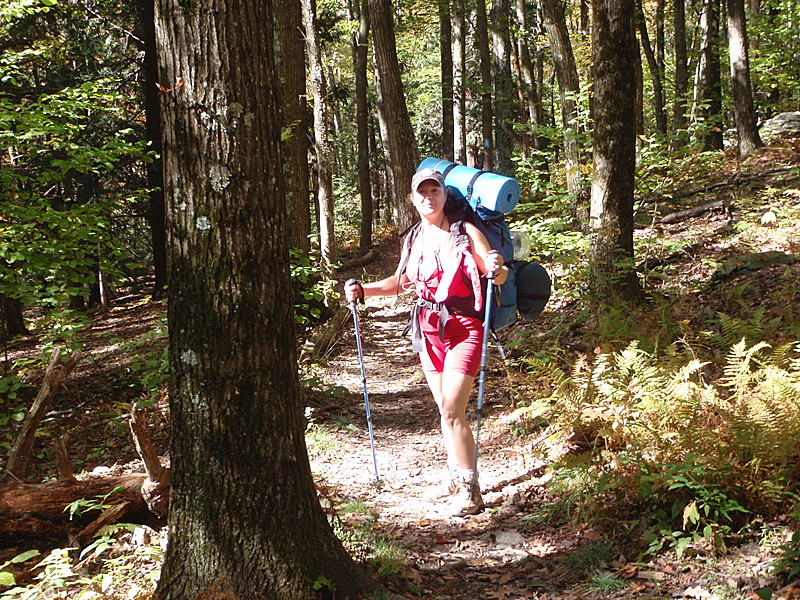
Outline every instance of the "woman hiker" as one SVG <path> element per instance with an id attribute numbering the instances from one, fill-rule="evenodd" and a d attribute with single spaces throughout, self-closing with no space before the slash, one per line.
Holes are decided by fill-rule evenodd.
<path id="1" fill-rule="evenodd" d="M 425 377 L 439 409 L 442 434 L 450 476 L 447 492 L 452 495 L 452 515 L 457 516 L 473 515 L 481 511 L 484 505 L 477 482 L 474 439 L 466 418 L 466 409 L 474 380 L 480 368 L 483 331 L 483 299 L 480 276 L 492 274 L 497 285 L 505 282 L 508 272 L 501 256 L 491 248 L 484 235 L 470 222 L 462 223 L 469 243 L 456 243 L 457 232 L 451 232 L 451 221 L 445 212 L 446 192 L 442 176 L 432 169 L 424 169 L 413 175 L 411 201 L 421 217 L 420 228 L 409 247 L 404 244 L 404 255 L 396 274 L 379 281 L 363 284 L 355 282 L 345 286 L 345 297 L 349 303 L 367 296 L 395 295 L 413 287 L 419 299 L 412 312 L 411 323 L 414 350 L 418 352 Z"/>

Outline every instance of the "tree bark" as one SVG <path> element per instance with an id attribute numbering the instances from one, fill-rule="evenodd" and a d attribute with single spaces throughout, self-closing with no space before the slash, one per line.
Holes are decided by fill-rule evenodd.
<path id="1" fill-rule="evenodd" d="M 595 125 L 591 206 L 590 267 L 590 286 L 596 298 L 601 298 L 603 304 L 617 300 L 640 301 L 641 292 L 634 269 L 633 252 L 633 208 L 635 165 L 635 124 L 634 109 L 635 83 L 630 76 L 638 53 L 634 31 L 634 0 L 599 0 L 593 4 L 593 73 L 595 100 Z"/>
<path id="2" fill-rule="evenodd" d="M 323 271 L 330 274 L 332 265 L 337 259 L 337 249 L 334 227 L 333 173 L 332 152 L 329 134 L 329 115 L 328 92 L 316 22 L 316 0 L 301 0 L 306 44 L 310 75 L 310 90 L 313 98 L 314 132 L 317 162 L 317 216 L 319 224 L 319 239 L 321 260 Z"/>
<path id="3" fill-rule="evenodd" d="M 276 66 L 279 84 L 278 88 L 282 110 L 283 147 L 288 167 L 285 171 L 287 192 L 286 201 L 290 248 L 297 249 L 307 256 L 311 249 L 311 202 L 309 180 L 309 124 L 306 94 L 305 44 L 301 4 L 294 0 L 275 0 L 277 9 L 274 25 L 276 49 Z"/>
<path id="4" fill-rule="evenodd" d="M 376 67 L 379 76 L 380 98 L 383 106 L 379 113 L 387 147 L 388 160 L 387 167 L 389 171 L 393 194 L 392 198 L 398 230 L 403 231 L 412 224 L 416 218 L 416 212 L 408 201 L 410 193 L 410 182 L 419 162 L 419 155 L 406 103 L 396 48 L 390 0 L 369 0 L 370 21 L 372 25 Z"/>
<path id="5" fill-rule="evenodd" d="M 335 588 L 337 598 L 352 598 L 374 592 L 376 585 L 353 563 L 334 534 L 317 499 L 304 440 L 304 422 L 297 373 L 297 361 L 288 260 L 284 182 L 272 23 L 275 15 L 273 1 L 211 0 L 189 3 L 178 0 L 159 0 L 157 18 L 162 80 L 185 79 L 182 87 L 162 96 L 165 171 L 169 243 L 170 456 L 172 477 L 169 518 L 170 538 L 155 599 L 184 600 L 212 591 L 246 600 L 312 600 L 320 597 L 313 584 L 325 577 Z"/>
<path id="6" fill-rule="evenodd" d="M 730 78 L 736 124 L 739 156 L 744 159 L 763 145 L 759 135 L 753 99 L 748 53 L 748 40 L 745 13 L 744 0 L 726 0 L 730 69 Z"/>

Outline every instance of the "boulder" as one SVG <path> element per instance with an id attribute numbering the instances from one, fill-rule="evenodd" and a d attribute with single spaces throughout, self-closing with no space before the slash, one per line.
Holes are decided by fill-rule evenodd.
<path id="1" fill-rule="evenodd" d="M 765 121 L 760 127 L 759 132 L 762 140 L 766 141 L 779 138 L 788 135 L 800 135 L 800 111 L 795 111 L 791 112 L 785 112 L 777 115 Z"/>

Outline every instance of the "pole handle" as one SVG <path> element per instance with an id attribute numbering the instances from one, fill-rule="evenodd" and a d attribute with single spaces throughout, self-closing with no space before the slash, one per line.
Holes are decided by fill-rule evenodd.
<path id="1" fill-rule="evenodd" d="M 345 286 L 349 286 L 354 285 L 358 286 L 359 291 L 358 296 L 358 302 L 364 305 L 364 298 L 365 296 L 363 287 L 360 281 L 354 278 L 350 278 L 345 282 Z M 355 304 L 355 301 L 352 302 Z"/>

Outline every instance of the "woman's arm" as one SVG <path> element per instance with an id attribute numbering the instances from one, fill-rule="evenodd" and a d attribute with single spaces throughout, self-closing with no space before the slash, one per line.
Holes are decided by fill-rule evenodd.
<path id="1" fill-rule="evenodd" d="M 345 296 L 348 303 L 352 302 L 362 297 L 373 296 L 377 296 L 396 295 L 403 291 L 403 285 L 409 281 L 405 273 L 404 273 L 398 277 L 397 275 L 392 275 L 382 280 L 374 282 L 362 284 L 358 282 L 348 285 L 346 284 L 344 290 Z"/>
<path id="2" fill-rule="evenodd" d="M 493 277 L 495 285 L 500 285 L 505 282 L 508 276 L 508 268 L 504 264 L 504 259 L 497 251 L 492 249 L 483 233 L 473 223 L 465 222 L 465 226 L 470 242 L 472 253 L 480 272 L 484 274 L 493 273 Z"/>

